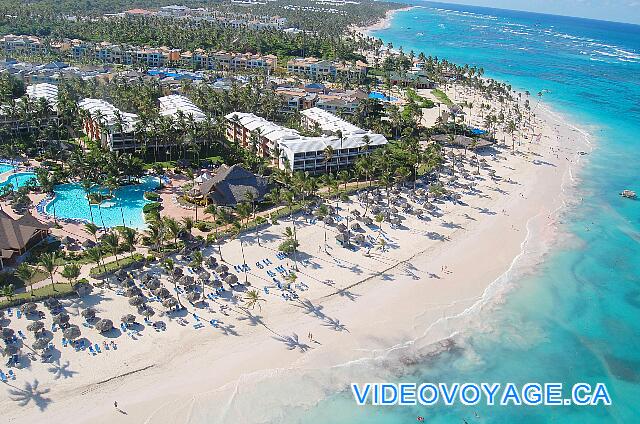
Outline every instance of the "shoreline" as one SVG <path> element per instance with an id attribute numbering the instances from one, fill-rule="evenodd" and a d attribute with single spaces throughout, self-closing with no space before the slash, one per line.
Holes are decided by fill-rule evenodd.
<path id="1" fill-rule="evenodd" d="M 267 302 L 262 309 L 249 312 L 263 318 L 247 326 L 248 316 L 218 317 L 229 323 L 225 333 L 199 332 L 170 323 L 167 333 L 148 333 L 138 341 L 119 338 L 120 350 L 108 353 L 113 358 L 87 358 L 85 352 L 62 356 L 79 376 L 54 382 L 46 372 L 36 374 L 55 400 L 44 410 L 50 422 L 63 422 L 77 400 L 82 398 L 91 408 L 76 408 L 78 422 L 111 422 L 116 416 L 111 403 L 117 400 L 133 422 L 266 422 L 266 409 L 277 415 L 283 406 L 266 399 L 253 393 L 291 379 L 307 383 L 311 373 L 316 390 L 309 390 L 309 399 L 296 399 L 297 405 L 312 404 L 331 390 L 344 389 L 344 381 L 333 381 L 325 367 L 363 367 L 370 361 L 382 361 L 393 371 L 404 361 L 414 361 L 437 350 L 451 348 L 453 336 L 468 328 L 478 311 L 492 308 L 501 302 L 502 294 L 511 286 L 499 283 L 508 280 L 511 273 L 522 272 L 520 261 L 539 256 L 538 263 L 544 253 L 526 250 L 538 235 L 542 246 L 550 246 L 557 236 L 554 214 L 562 212 L 568 194 L 565 189 L 572 168 L 566 160 L 560 169 L 533 164 L 538 154 L 551 161 L 547 149 L 558 147 L 569 157 L 578 159 L 579 146 L 558 144 L 553 135 L 557 130 L 564 142 L 575 141 L 576 131 L 563 117 L 542 108 L 547 132 L 542 150 L 531 155 L 503 153 L 505 166 L 502 170 L 519 183 L 515 187 L 523 197 L 513 202 L 516 192 L 491 199 L 471 199 L 476 208 L 504 209 L 505 214 L 486 215 L 467 209 L 452 207 L 436 231 L 450 220 L 464 223 L 464 228 L 448 228 L 446 242 L 422 240 L 428 233 L 412 221 L 409 231 L 386 229 L 391 240 L 403 245 L 368 259 L 356 260 L 351 254 L 333 249 L 330 258 L 318 253 L 310 269 L 301 268 L 300 275 L 312 288 L 307 299 L 317 308 L 302 312 L 299 305 Z M 286 349 L 276 337 L 315 333 L 322 344 L 317 346 L 300 336 L 300 341 L 311 345 L 306 352 Z M 317 225 L 300 228 L 301 251 L 313 256 L 323 229 Z M 11 422 L 24 419 L 40 420 L 44 416 L 35 408 L 17 408 L 15 404 L 1 401 Z M 265 411 L 264 420 L 242 415 L 244 402 Z M 338 287 L 322 286 L 322 275 L 346 280 Z M 268 233 L 275 239 L 289 222 L 284 221 Z M 249 258 L 259 249 L 254 242 L 245 240 Z M 122 298 L 103 291 L 109 303 L 120 305 Z M 318 318 L 319 313 L 334 320 L 334 329 L 327 328 L 327 322 Z M 240 259 L 237 252 L 225 253 L 237 264 Z M 474 217 L 475 221 L 464 219 L 462 211 Z M 340 325 L 346 325 L 346 331 L 335 330 Z M 426 299 L 426 304 L 407 300 Z M 495 233 L 506 235 L 496 241 Z M 445 266 L 451 269 L 451 274 L 442 271 Z M 136 376 L 128 379 L 127 374 L 134 371 Z M 474 261 L 473 270 L 467 265 L 470 260 Z M 526 236 L 517 228 L 527 228 Z M 318 277 L 314 269 L 324 269 Z M 224 408 L 211 407 L 213 401 Z M 345 377 L 355 377 L 352 370 Z"/>
<path id="2" fill-rule="evenodd" d="M 365 37 L 372 37 L 371 32 L 375 31 L 389 28 L 394 17 L 398 12 L 402 12 L 411 10 L 420 7 L 418 6 L 409 6 L 401 8 L 390 10 L 386 12 L 385 16 L 376 22 L 370 25 L 364 26 L 353 26 L 349 29 Z"/>

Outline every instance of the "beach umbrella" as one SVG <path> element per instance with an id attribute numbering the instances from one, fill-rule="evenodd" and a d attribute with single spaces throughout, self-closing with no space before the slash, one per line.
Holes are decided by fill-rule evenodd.
<path id="1" fill-rule="evenodd" d="M 206 263 L 210 268 L 214 268 L 217 267 L 217 259 L 213 256 L 211 256 L 207 258 Z"/>
<path id="2" fill-rule="evenodd" d="M 114 275 L 121 280 L 125 280 L 128 276 L 128 274 L 126 270 L 122 269 L 118 270 L 117 270 Z"/>
<path id="3" fill-rule="evenodd" d="M 170 298 L 172 296 L 170 291 L 164 287 L 160 287 L 153 292 L 155 296 L 156 296 L 162 299 Z"/>
<path id="4" fill-rule="evenodd" d="M 125 296 L 130 297 L 138 296 L 142 294 L 141 290 L 137 287 L 133 287 L 128 289 L 125 291 Z"/>
<path id="5" fill-rule="evenodd" d="M 162 303 L 163 306 L 170 309 L 176 306 L 177 306 L 178 303 L 176 299 L 172 297 L 168 297 L 170 298 L 166 298 Z"/>
<path id="6" fill-rule="evenodd" d="M 369 217 L 365 217 L 364 219 L 363 217 L 363 223 L 368 226 L 372 225 L 373 223 L 373 219 Z"/>
<path id="7" fill-rule="evenodd" d="M 33 314 L 37 309 L 37 304 L 36 304 L 32 302 L 28 302 L 30 303 L 23 304 L 20 308 L 22 313 L 29 315 L 29 314 Z"/>
<path id="8" fill-rule="evenodd" d="M 141 296 L 135 296 L 131 298 L 130 298 L 128 302 L 131 306 L 139 306 L 143 304 L 144 302 L 144 298 Z"/>
<path id="9" fill-rule="evenodd" d="M 63 331 L 63 336 L 68 339 L 70 340 L 74 340 L 80 337 L 81 333 L 79 327 L 75 325 L 71 325 Z"/>
<path id="10" fill-rule="evenodd" d="M 62 313 L 54 317 L 53 322 L 59 325 L 64 325 L 68 323 L 70 318 L 68 314 L 64 313 Z"/>
<path id="11" fill-rule="evenodd" d="M 351 214 L 357 217 L 361 216 L 361 214 L 359 210 L 355 209 L 351 211 Z"/>
<path id="12" fill-rule="evenodd" d="M 358 234 L 354 236 L 354 238 L 355 242 L 360 243 L 364 243 L 365 241 L 365 236 L 362 234 Z"/>
<path id="13" fill-rule="evenodd" d="M 391 219 L 391 223 L 396 226 L 401 224 L 401 220 L 399 218 L 395 217 Z"/>
<path id="14" fill-rule="evenodd" d="M 189 286 L 195 283 L 193 282 L 195 281 L 193 277 L 189 275 L 183 275 L 178 282 L 182 285 L 185 286 Z"/>
<path id="15" fill-rule="evenodd" d="M 33 349 L 36 350 L 43 350 L 47 348 L 49 344 L 49 343 L 46 339 L 40 338 L 41 339 L 37 339 L 32 345 Z"/>
<path id="16" fill-rule="evenodd" d="M 87 239 L 82 243 L 82 247 L 86 249 L 88 249 L 92 248 L 96 246 L 96 244 L 93 240 Z"/>
<path id="17" fill-rule="evenodd" d="M 328 225 L 332 225 L 334 223 L 334 219 L 332 217 L 328 216 L 326 216 L 323 220 L 324 223 Z"/>
<path id="18" fill-rule="evenodd" d="M 59 307 L 60 306 L 60 302 L 55 298 L 51 298 L 51 297 L 47 299 L 44 302 L 45 307 L 46 307 L 51 310 L 51 309 L 55 309 Z"/>
<path id="19" fill-rule="evenodd" d="M 362 229 L 359 223 L 356 222 L 351 225 L 351 230 L 358 231 L 360 231 Z"/>
<path id="20" fill-rule="evenodd" d="M 148 282 L 154 279 L 154 277 L 148 273 L 144 273 L 140 276 L 140 280 L 144 283 L 146 284 Z"/>
<path id="21" fill-rule="evenodd" d="M 96 317 L 96 313 L 95 309 L 91 308 L 87 308 L 83 310 L 82 309 L 81 316 L 83 317 L 87 320 L 90 320 Z"/>
<path id="22" fill-rule="evenodd" d="M 109 319 L 100 319 L 94 326 L 100 333 L 104 333 L 110 331 L 113 327 L 113 322 Z"/>
<path id="23" fill-rule="evenodd" d="M 9 328 L 2 328 L 2 338 L 6 340 L 9 339 L 13 338 L 15 333 L 13 329 Z"/>
<path id="24" fill-rule="evenodd" d="M 225 282 L 230 285 L 233 285 L 238 283 L 238 277 L 234 274 L 230 274 L 225 278 Z"/>
<path id="25" fill-rule="evenodd" d="M 36 333 L 44 328 L 44 323 L 41 321 L 34 321 L 27 326 L 27 330 L 31 331 L 35 333 Z"/>
<path id="26" fill-rule="evenodd" d="M 187 294 L 187 298 L 189 302 L 193 303 L 197 302 L 200 298 L 200 294 L 194 291 L 191 292 Z"/>
<path id="27" fill-rule="evenodd" d="M 136 318 L 134 315 L 130 314 L 127 314 L 121 317 L 121 321 L 126 324 L 131 324 L 135 323 Z"/>
<path id="28" fill-rule="evenodd" d="M 219 274 L 223 274 L 225 273 L 229 270 L 228 266 L 222 264 L 217 267 L 216 267 L 215 271 Z"/>
<path id="29" fill-rule="evenodd" d="M 140 306 L 138 309 L 138 313 L 141 315 L 146 317 L 147 318 L 154 315 L 155 313 L 154 309 L 147 306 Z"/>
<path id="30" fill-rule="evenodd" d="M 198 275 L 198 279 L 205 282 L 209 280 L 211 276 L 210 275 L 209 273 L 205 271 L 201 271 Z"/>
<path id="31" fill-rule="evenodd" d="M 339 224 L 338 224 L 336 228 L 339 232 L 343 232 L 347 230 L 347 228 L 345 224 L 341 223 Z"/>
<path id="32" fill-rule="evenodd" d="M 120 284 L 122 288 L 127 289 L 131 288 L 136 287 L 134 282 L 132 279 L 128 278 L 127 278 Z"/>
<path id="33" fill-rule="evenodd" d="M 72 238 L 68 236 L 64 236 L 60 241 L 62 245 L 63 245 L 67 246 L 75 243 L 75 239 Z"/>
<path id="34" fill-rule="evenodd" d="M 161 285 L 160 281 L 156 279 L 153 279 L 145 283 L 146 288 L 150 290 L 154 290 L 160 287 Z"/>
<path id="35" fill-rule="evenodd" d="M 183 269 L 178 267 L 173 269 L 172 275 L 174 278 L 178 278 L 183 275 Z"/>
<path id="36" fill-rule="evenodd" d="M 92 291 L 93 287 L 91 284 L 83 282 L 74 285 L 73 288 L 76 293 L 79 297 L 83 297 L 87 295 Z"/>
<path id="37" fill-rule="evenodd" d="M 3 355 L 5 356 L 9 356 L 14 355 L 20 351 L 18 350 L 20 350 L 18 346 L 14 344 L 9 344 L 5 346 L 5 347 L 2 351 Z"/>

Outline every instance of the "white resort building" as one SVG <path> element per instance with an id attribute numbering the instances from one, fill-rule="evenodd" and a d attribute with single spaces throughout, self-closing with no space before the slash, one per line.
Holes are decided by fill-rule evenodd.
<path id="1" fill-rule="evenodd" d="M 118 109 L 106 101 L 98 99 L 86 98 L 78 103 L 79 108 L 85 111 L 85 116 L 83 120 L 83 127 L 84 131 L 92 140 L 99 141 L 103 147 L 108 148 L 112 151 L 128 150 L 136 148 L 135 127 L 139 117 L 135 114 L 123 112 Z"/>
<path id="2" fill-rule="evenodd" d="M 292 129 L 286 128 L 250 113 L 234 112 L 227 115 L 227 140 L 238 143 L 245 148 L 252 149 L 259 156 L 271 159 L 272 163 L 282 169 L 288 169 L 293 172 L 300 171 L 314 175 L 328 171 L 333 172 L 352 166 L 357 158 L 387 143 L 387 139 L 382 135 L 363 130 L 327 112 L 317 108 L 312 108 L 302 112 L 312 111 L 307 115 L 303 115 L 303 126 L 307 122 L 317 122 L 323 132 L 322 136 L 304 136 Z M 342 133 L 340 138 L 338 130 Z"/>
<path id="3" fill-rule="evenodd" d="M 160 106 L 160 115 L 173 117 L 175 120 L 181 113 L 185 119 L 193 118 L 194 122 L 200 122 L 206 119 L 205 113 L 194 104 L 191 100 L 184 96 L 178 95 L 171 95 L 158 98 Z"/>

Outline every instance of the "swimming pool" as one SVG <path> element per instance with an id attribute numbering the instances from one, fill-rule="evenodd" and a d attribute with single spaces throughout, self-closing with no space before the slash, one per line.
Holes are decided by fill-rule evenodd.
<path id="1" fill-rule="evenodd" d="M 123 219 L 126 226 L 139 229 L 146 227 L 143 214 L 144 204 L 151 203 L 144 198 L 144 191 L 154 191 L 158 186 L 158 178 L 142 178 L 140 184 L 123 186 L 114 191 L 114 198 L 103 202 L 99 205 L 90 206 L 83 188 L 80 183 L 73 183 L 58 185 L 54 188 L 55 198 L 47 204 L 43 211 L 49 215 L 53 215 L 54 211 L 57 218 L 79 220 L 89 222 L 93 221 L 97 226 L 110 228 L 123 225 Z M 107 193 L 107 190 L 95 187 L 91 192 L 98 192 Z"/>
<path id="2" fill-rule="evenodd" d="M 0 182 L 0 188 L 12 183 L 14 189 L 24 186 L 28 181 L 33 181 L 37 184 L 37 179 L 35 173 L 31 172 L 18 172 L 10 175 L 6 181 Z"/>
<path id="3" fill-rule="evenodd" d="M 388 97 L 384 94 L 379 92 L 374 91 L 369 93 L 369 98 L 384 101 L 389 101 L 394 102 L 398 100 L 398 98 L 393 96 Z"/>
<path id="4" fill-rule="evenodd" d="M 10 171 L 13 169 L 13 166 L 9 165 L 5 163 L 0 163 L 0 174 Z"/>

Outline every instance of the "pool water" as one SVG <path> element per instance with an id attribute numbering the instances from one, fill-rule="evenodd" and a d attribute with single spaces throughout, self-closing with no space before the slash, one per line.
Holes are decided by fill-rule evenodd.
<path id="1" fill-rule="evenodd" d="M 0 163 L 0 174 L 11 171 L 13 168 L 13 166 L 4 163 Z"/>
<path id="2" fill-rule="evenodd" d="M 73 183 L 58 185 L 54 188 L 55 198 L 47 204 L 44 210 L 49 215 L 53 215 L 55 210 L 55 216 L 60 219 L 68 219 L 92 222 L 99 226 L 108 228 L 125 225 L 132 228 L 142 229 L 146 227 L 143 214 L 144 204 L 151 203 L 144 198 L 144 192 L 155 190 L 158 186 L 158 179 L 149 177 L 141 179 L 140 184 L 123 186 L 114 191 L 114 198 L 102 202 L 100 205 L 89 205 L 85 192 L 81 184 Z M 104 188 L 91 188 L 91 192 L 109 193 Z"/>
<path id="3" fill-rule="evenodd" d="M 369 98 L 384 101 L 389 101 L 394 102 L 398 100 L 398 98 L 393 96 L 389 96 L 389 97 L 384 94 L 379 92 L 374 91 L 369 94 Z"/>
<path id="4" fill-rule="evenodd" d="M 6 181 L 0 182 L 0 188 L 1 188 L 9 184 L 13 185 L 14 190 L 23 186 L 30 181 L 34 181 L 37 185 L 37 179 L 35 174 L 31 172 L 20 172 L 10 175 Z"/>

